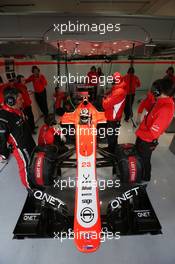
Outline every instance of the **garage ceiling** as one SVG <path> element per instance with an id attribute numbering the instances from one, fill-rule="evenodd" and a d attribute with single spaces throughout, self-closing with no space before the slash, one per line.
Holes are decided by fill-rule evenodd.
<path id="1" fill-rule="evenodd" d="M 67 0 L 61 1 L 63 0 L 37 0 L 0 0 L 0 13 L 19 13 L 48 12 L 67 13 L 72 14 L 76 13 L 87 14 L 93 14 L 98 13 L 109 15 L 111 14 L 116 15 L 126 14 L 131 15 L 145 15 L 168 16 L 174 16 L 175 4 L 175 0 L 166 0 L 168 1 L 162 0 L 70 0 L 72 1 Z"/>
<path id="2" fill-rule="evenodd" d="M 4 55 L 43 54 L 55 54 L 57 51 L 57 41 L 62 44 L 61 52 L 67 49 L 68 54 L 82 55 L 115 54 L 120 54 L 124 52 L 130 53 L 134 42 L 136 47 L 139 51 L 142 44 L 152 42 L 162 49 L 167 48 L 173 48 L 175 45 L 175 21 L 174 16 L 175 4 L 175 0 L 82 0 L 4 0 L 0 0 L 0 56 Z M 96 23 L 97 25 L 105 23 L 121 24 L 121 30 L 118 32 L 108 32 L 102 35 L 92 32 L 66 32 L 62 35 L 53 31 L 53 24 L 67 23 L 68 20 L 75 23 L 87 23 L 89 24 Z M 76 42 L 80 43 L 77 46 Z"/>
<path id="3" fill-rule="evenodd" d="M 79 55 L 86 56 L 101 55 L 105 55 L 118 54 L 122 53 L 126 51 L 130 51 L 132 49 L 133 43 L 130 41 L 123 40 L 121 41 L 108 41 L 103 42 L 101 41 L 99 42 L 83 41 L 69 40 L 65 40 L 63 41 L 59 41 L 60 46 L 60 50 L 62 53 L 66 52 L 70 55 Z M 57 48 L 57 42 L 52 42 L 50 43 L 53 47 Z M 141 46 L 143 44 L 139 42 L 135 42 L 135 47 Z"/>

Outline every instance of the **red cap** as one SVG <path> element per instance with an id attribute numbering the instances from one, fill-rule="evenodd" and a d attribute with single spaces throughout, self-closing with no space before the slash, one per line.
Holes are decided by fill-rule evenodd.
<path id="1" fill-rule="evenodd" d="M 119 72 L 115 72 L 113 75 L 113 79 L 115 82 L 115 84 L 119 84 L 123 82 L 123 78 L 121 74 Z"/>

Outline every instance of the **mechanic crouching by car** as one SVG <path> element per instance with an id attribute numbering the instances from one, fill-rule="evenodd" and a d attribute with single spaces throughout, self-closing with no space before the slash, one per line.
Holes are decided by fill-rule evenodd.
<path id="1" fill-rule="evenodd" d="M 172 96 L 174 96 L 175 92 L 175 87 L 170 79 L 161 79 L 159 82 L 159 87 L 157 90 L 158 95 L 157 100 L 153 105 L 147 114 L 144 118 L 136 132 L 136 148 L 142 159 L 145 167 L 145 173 L 143 181 L 150 181 L 151 177 L 151 156 L 153 151 L 158 144 L 158 139 L 163 132 L 167 129 L 173 118 L 174 112 L 174 104 Z"/>
<path id="2" fill-rule="evenodd" d="M 55 115 L 51 113 L 52 114 L 48 114 L 44 119 L 45 124 L 41 127 L 39 134 L 38 140 L 38 144 L 39 146 L 50 145 L 56 145 L 58 148 L 58 153 L 60 154 L 65 152 L 69 149 L 65 146 L 66 139 L 64 135 L 62 134 L 61 127 L 56 121 L 55 119 Z"/>
<path id="3" fill-rule="evenodd" d="M 113 74 L 113 77 L 114 83 L 112 87 L 111 93 L 105 96 L 104 97 L 102 104 L 103 108 L 104 108 L 105 114 L 107 121 L 107 131 L 108 149 L 106 149 L 110 152 L 114 152 L 117 144 L 118 144 L 118 136 L 120 124 L 125 105 L 126 91 L 125 87 L 125 83 L 123 80 L 123 78 L 120 73 L 117 72 Z"/>
<path id="4" fill-rule="evenodd" d="M 23 99 L 22 95 L 18 89 L 14 87 L 6 87 L 3 92 L 3 96 L 4 102 L 0 111 L 0 161 L 3 162 L 7 160 L 11 152 L 12 152 L 17 162 L 19 170 L 19 174 L 23 185 L 27 188 L 30 188 L 29 183 L 27 177 L 27 172 L 28 166 L 32 152 L 35 147 L 35 143 L 32 137 L 30 128 L 21 109 L 23 108 Z"/>

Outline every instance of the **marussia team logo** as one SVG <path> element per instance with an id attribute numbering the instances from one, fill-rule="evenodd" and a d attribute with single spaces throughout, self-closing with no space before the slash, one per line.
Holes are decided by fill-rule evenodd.
<path id="1" fill-rule="evenodd" d="M 93 221 L 94 217 L 94 213 L 93 209 L 89 207 L 84 207 L 86 208 L 83 208 L 80 214 L 81 220 L 85 223 L 89 223 Z"/>

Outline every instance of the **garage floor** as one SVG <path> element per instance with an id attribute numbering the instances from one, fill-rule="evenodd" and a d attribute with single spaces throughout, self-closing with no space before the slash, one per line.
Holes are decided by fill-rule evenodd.
<path id="1" fill-rule="evenodd" d="M 18 176 L 16 162 L 12 157 L 9 163 L 0 174 L 0 264 L 24 264 L 67 263 L 82 263 L 86 264 L 93 263 L 142 264 L 154 263 L 165 264 L 175 264 L 175 212 L 174 208 L 175 202 L 175 194 L 174 190 L 175 182 L 175 156 L 169 151 L 168 147 L 172 138 L 173 134 L 166 134 L 161 137 L 159 145 L 155 151 L 152 158 L 152 180 L 148 187 L 148 193 L 153 206 L 162 226 L 163 234 L 155 236 L 148 235 L 142 236 L 122 237 L 118 240 L 108 241 L 102 244 L 100 249 L 96 253 L 85 255 L 77 251 L 72 240 L 62 242 L 61 244 L 59 240 L 43 239 L 27 240 L 12 240 L 13 234 L 13 230 L 23 206 L 27 193 L 21 184 Z M 134 142 L 134 135 L 131 123 L 123 123 L 121 134 L 119 139 L 120 143 L 129 142 Z"/>

